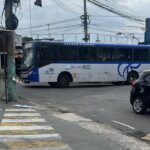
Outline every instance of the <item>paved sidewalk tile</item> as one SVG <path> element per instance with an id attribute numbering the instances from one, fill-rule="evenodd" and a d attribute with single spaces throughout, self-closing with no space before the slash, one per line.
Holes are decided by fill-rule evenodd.
<path id="1" fill-rule="evenodd" d="M 15 108 L 11 108 L 9 109 L 5 109 L 4 116 L 1 123 L 0 130 L 0 150 L 44 150 L 72 150 L 72 148 L 68 145 L 62 142 L 62 140 L 61 136 L 57 133 L 55 131 L 51 126 L 47 124 L 46 120 L 34 109 L 29 109 L 19 108 L 13 109 Z"/>

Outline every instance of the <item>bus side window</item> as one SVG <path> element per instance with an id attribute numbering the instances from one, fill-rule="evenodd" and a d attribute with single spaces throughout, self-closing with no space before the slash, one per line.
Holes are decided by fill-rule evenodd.
<path id="1" fill-rule="evenodd" d="M 89 47 L 89 61 L 96 61 L 97 59 L 97 48 L 93 46 L 91 47 Z"/>
<path id="2" fill-rule="evenodd" d="M 102 57 L 104 61 L 115 61 L 115 48 L 103 48 L 102 51 Z"/>
<path id="3" fill-rule="evenodd" d="M 89 59 L 88 47 L 84 46 L 80 46 L 79 49 L 79 60 L 82 61 L 88 61 Z"/>
<path id="4" fill-rule="evenodd" d="M 102 52 L 102 48 L 101 47 L 97 47 L 97 61 L 105 61 L 106 60 L 103 56 Z"/>
<path id="5" fill-rule="evenodd" d="M 69 48 L 69 52 L 71 59 L 71 61 L 77 61 L 78 59 L 78 51 L 77 46 L 70 46 Z"/>
<path id="6" fill-rule="evenodd" d="M 119 61 L 132 61 L 132 48 L 117 48 L 116 55 L 116 60 Z"/>
<path id="7" fill-rule="evenodd" d="M 69 61 L 71 59 L 70 56 L 69 51 L 69 47 L 67 46 L 61 46 L 60 48 L 59 46 L 59 50 L 58 53 L 59 51 L 58 57 L 59 55 L 59 60 L 62 61 Z"/>
<path id="8" fill-rule="evenodd" d="M 148 49 L 143 49 L 139 48 L 141 49 L 134 49 L 134 61 L 148 61 L 149 60 L 148 55 Z"/>
<path id="9" fill-rule="evenodd" d="M 56 61 L 57 57 L 57 46 L 49 45 L 48 44 L 46 45 L 47 44 L 43 45 L 38 49 L 37 54 L 37 63 L 39 67 L 50 64 L 51 63 L 55 61 Z"/>
<path id="10" fill-rule="evenodd" d="M 44 49 L 38 49 L 37 54 L 37 63 L 38 67 L 42 67 L 42 66 L 46 65 L 46 56 L 45 58 L 46 54 Z"/>

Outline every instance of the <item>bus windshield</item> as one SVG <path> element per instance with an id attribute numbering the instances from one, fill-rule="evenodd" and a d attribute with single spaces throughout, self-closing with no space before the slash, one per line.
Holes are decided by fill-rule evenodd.
<path id="1" fill-rule="evenodd" d="M 33 52 L 31 48 L 28 48 L 26 51 L 23 63 L 23 68 L 28 68 L 32 66 L 33 62 Z"/>

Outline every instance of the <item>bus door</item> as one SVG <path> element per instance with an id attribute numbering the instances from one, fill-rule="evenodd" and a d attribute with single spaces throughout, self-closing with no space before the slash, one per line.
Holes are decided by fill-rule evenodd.
<path id="1" fill-rule="evenodd" d="M 37 62 L 39 69 L 39 78 L 40 82 L 49 82 L 51 78 L 51 73 L 50 75 L 51 70 L 50 69 L 53 62 L 54 60 L 55 62 L 57 51 L 56 53 L 56 48 L 58 48 L 54 45 L 52 45 L 48 43 L 42 43 L 42 44 L 38 50 L 37 57 Z"/>

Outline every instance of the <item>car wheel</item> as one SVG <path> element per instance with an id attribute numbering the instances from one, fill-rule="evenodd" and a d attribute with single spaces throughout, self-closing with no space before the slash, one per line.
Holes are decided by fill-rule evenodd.
<path id="1" fill-rule="evenodd" d="M 60 75 L 58 78 L 58 87 L 62 88 L 66 88 L 69 87 L 70 81 L 69 77 L 68 76 L 64 74 L 65 75 Z"/>
<path id="2" fill-rule="evenodd" d="M 136 98 L 135 98 L 132 105 L 133 109 L 134 112 L 138 114 L 144 114 L 145 113 L 147 108 L 146 109 L 145 103 L 141 100 L 143 99 L 138 97 Z"/>

